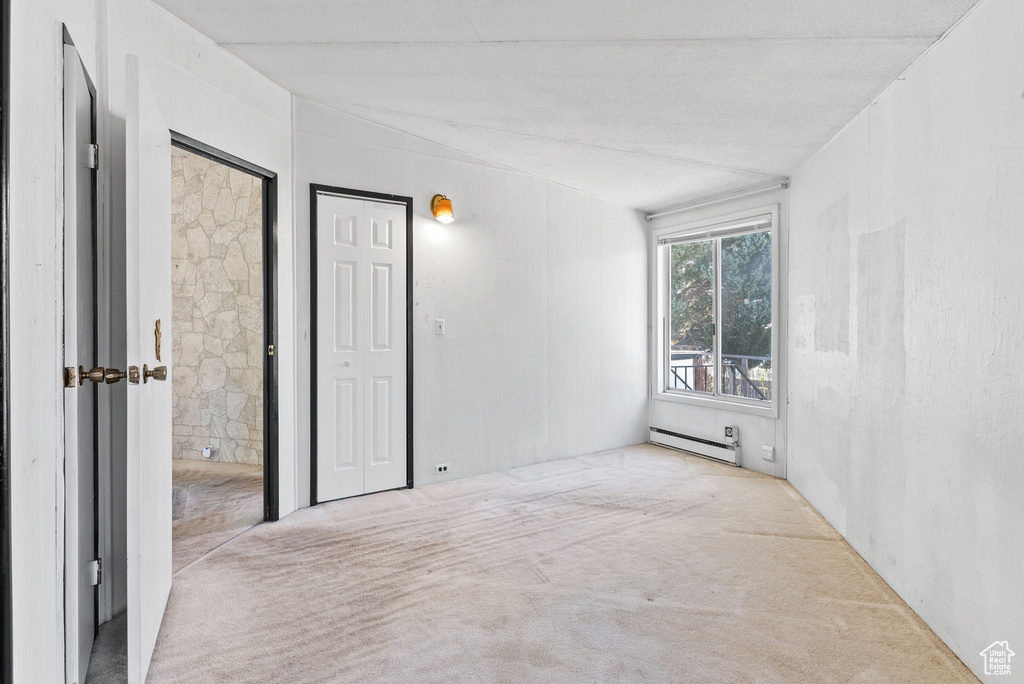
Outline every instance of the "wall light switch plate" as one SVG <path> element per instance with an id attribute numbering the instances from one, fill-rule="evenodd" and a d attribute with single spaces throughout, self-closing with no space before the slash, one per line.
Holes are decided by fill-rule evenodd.
<path id="1" fill-rule="evenodd" d="M 775 458 L 774 446 L 770 445 L 762 445 L 761 454 L 764 461 L 774 462 Z"/>
<path id="2" fill-rule="evenodd" d="M 444 336 L 446 334 L 445 329 L 445 319 L 435 319 L 435 334 L 440 336 Z"/>

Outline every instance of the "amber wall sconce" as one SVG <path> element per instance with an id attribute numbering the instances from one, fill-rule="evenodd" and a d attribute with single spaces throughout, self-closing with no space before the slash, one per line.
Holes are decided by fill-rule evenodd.
<path id="1" fill-rule="evenodd" d="M 433 215 L 438 222 L 446 224 L 454 222 L 453 208 L 451 200 L 442 194 L 437 194 L 432 198 L 431 205 L 431 210 Z"/>

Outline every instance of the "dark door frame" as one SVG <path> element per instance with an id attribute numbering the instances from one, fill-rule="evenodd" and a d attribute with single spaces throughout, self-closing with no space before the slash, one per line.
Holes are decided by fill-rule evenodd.
<path id="1" fill-rule="evenodd" d="M 279 380 L 276 348 L 278 336 L 277 302 L 278 294 L 277 236 L 278 218 L 278 177 L 276 173 L 200 142 L 173 129 L 170 133 L 173 146 L 262 179 L 263 223 L 263 297 L 264 319 L 264 454 L 263 463 L 264 521 L 275 521 L 279 520 Z M 271 345 L 275 347 L 274 353 L 270 352 Z"/>
<path id="2" fill-rule="evenodd" d="M 407 488 L 411 489 L 414 485 L 413 410 L 413 197 L 342 188 L 319 184 L 310 184 L 310 220 L 311 232 L 310 239 L 311 251 L 310 274 L 310 370 L 311 404 L 310 418 L 311 428 L 310 451 L 310 506 L 318 505 L 317 490 L 317 358 L 316 350 L 317 338 L 317 242 L 318 238 L 317 211 L 318 194 L 325 194 L 349 197 L 366 200 L 378 200 L 406 206 L 406 282 L 406 314 L 407 430 Z"/>
<path id="3" fill-rule="evenodd" d="M 0 270 L 2 277 L 0 296 L 0 684 L 10 684 L 13 680 L 13 646 L 11 566 L 11 543 L 10 476 L 11 472 L 9 390 L 9 330 L 9 206 L 10 186 L 9 163 L 10 121 L 10 28 L 11 0 L 1 0 L 0 5 Z"/>

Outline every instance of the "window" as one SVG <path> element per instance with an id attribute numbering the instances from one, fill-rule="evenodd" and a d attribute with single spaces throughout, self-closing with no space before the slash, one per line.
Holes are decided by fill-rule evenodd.
<path id="1" fill-rule="evenodd" d="M 777 209 L 773 207 L 722 219 L 657 231 L 658 305 L 663 334 L 657 347 L 660 364 L 658 380 L 663 394 L 725 400 L 771 408 L 773 396 L 774 316 L 773 230 L 776 225 Z"/>

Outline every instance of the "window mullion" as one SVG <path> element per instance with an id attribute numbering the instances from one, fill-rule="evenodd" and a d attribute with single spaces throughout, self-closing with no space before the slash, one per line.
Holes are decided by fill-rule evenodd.
<path id="1" fill-rule="evenodd" d="M 722 336 L 721 301 L 722 286 L 721 269 L 722 254 L 721 249 L 721 238 L 715 238 L 714 243 L 714 294 L 713 298 L 714 318 L 714 329 L 713 344 L 714 348 L 713 359 L 714 367 L 713 374 L 714 382 L 714 396 L 723 396 L 722 387 L 724 380 L 723 366 L 721 360 L 721 340 Z"/>
<path id="2" fill-rule="evenodd" d="M 671 247 L 664 247 L 663 251 L 661 268 L 664 275 L 664 281 L 661 285 L 660 289 L 664 298 L 664 304 L 661 308 L 661 338 L 662 342 L 661 365 L 661 385 L 664 390 L 669 389 L 669 378 L 671 363 L 671 337 L 669 329 L 669 323 L 671 319 L 671 273 L 670 269 L 671 259 Z"/>

